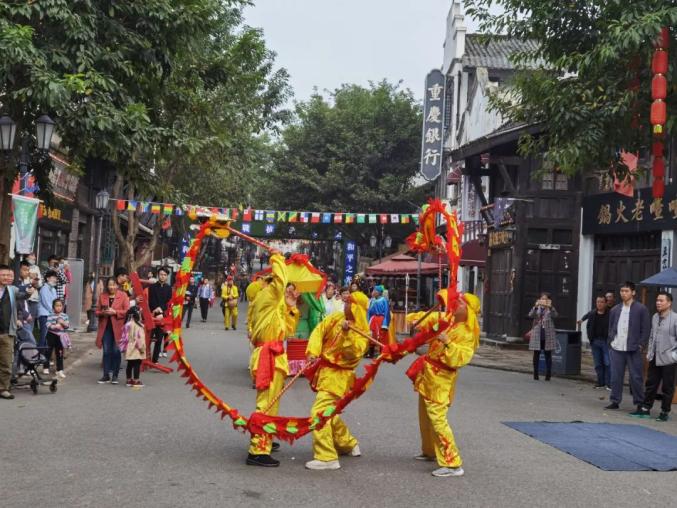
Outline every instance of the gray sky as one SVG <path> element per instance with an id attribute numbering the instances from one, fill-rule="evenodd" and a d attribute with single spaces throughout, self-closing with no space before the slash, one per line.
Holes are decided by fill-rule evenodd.
<path id="1" fill-rule="evenodd" d="M 343 83 L 355 83 L 363 85 L 386 78 L 391 82 L 403 81 L 402 86 L 411 89 L 418 99 L 422 98 L 424 77 L 432 68 L 441 67 L 447 14 L 453 0 L 255 0 L 255 6 L 246 9 L 245 16 L 247 25 L 263 28 L 268 47 L 277 53 L 277 64 L 289 70 L 296 100 L 306 100 L 316 85 L 321 92 L 325 89 L 333 90 Z M 475 24 L 466 19 L 470 31 Z"/>

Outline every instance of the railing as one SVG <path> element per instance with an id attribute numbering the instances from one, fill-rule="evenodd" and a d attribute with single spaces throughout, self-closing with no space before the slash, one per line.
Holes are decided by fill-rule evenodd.
<path id="1" fill-rule="evenodd" d="M 485 221 L 481 220 L 476 220 L 472 221 L 463 221 L 464 228 L 462 238 L 462 243 L 464 243 L 472 240 L 476 240 L 480 238 L 480 235 L 487 235 L 487 227 Z"/>

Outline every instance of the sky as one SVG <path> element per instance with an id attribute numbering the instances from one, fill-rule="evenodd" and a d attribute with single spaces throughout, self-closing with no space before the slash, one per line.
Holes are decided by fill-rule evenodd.
<path id="1" fill-rule="evenodd" d="M 401 86 L 412 90 L 417 99 L 422 99 L 424 77 L 431 69 L 441 67 L 447 15 L 453 0 L 254 0 L 255 5 L 244 10 L 247 25 L 263 28 L 268 48 L 277 53 L 276 64 L 287 69 L 294 92 L 294 100 L 307 100 L 315 86 L 320 90 L 333 90 L 344 83 L 354 83 L 366 86 L 371 80 L 376 82 L 385 78 L 392 82 L 403 81 Z M 466 18 L 466 24 L 471 32 L 477 25 Z"/>

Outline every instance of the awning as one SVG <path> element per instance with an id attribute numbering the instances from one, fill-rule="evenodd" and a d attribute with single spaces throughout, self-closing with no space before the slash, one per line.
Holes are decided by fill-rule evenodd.
<path id="1" fill-rule="evenodd" d="M 399 254 L 388 260 L 371 266 L 366 269 L 366 274 L 371 275 L 416 275 L 419 269 L 419 264 L 416 258 L 403 254 Z M 421 262 L 420 267 L 420 273 L 423 275 L 433 275 L 438 273 L 438 265 L 433 263 Z"/>
<path id="2" fill-rule="evenodd" d="M 639 284 L 644 285 L 664 287 L 677 287 L 677 269 L 670 267 L 646 279 L 642 280 Z"/>
<path id="3" fill-rule="evenodd" d="M 475 239 L 466 242 L 462 245 L 462 249 L 460 263 L 463 266 L 474 266 L 485 267 L 487 255 L 487 250 L 486 246 L 481 244 L 479 239 Z"/>

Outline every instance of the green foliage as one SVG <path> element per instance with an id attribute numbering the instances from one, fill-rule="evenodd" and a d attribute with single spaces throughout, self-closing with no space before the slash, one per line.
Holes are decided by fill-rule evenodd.
<path id="1" fill-rule="evenodd" d="M 535 51 L 514 55 L 516 63 L 524 65 L 524 70 L 513 81 L 516 93 L 510 97 L 494 97 L 492 103 L 508 119 L 519 122 L 547 124 L 546 133 L 538 138 L 525 137 L 520 145 L 524 153 L 545 154 L 546 167 L 557 167 L 569 174 L 609 167 L 619 149 L 635 151 L 648 146 L 651 136 L 649 117 L 651 98 L 651 59 L 660 27 L 674 27 L 677 23 L 677 4 L 661 0 L 640 0 L 629 2 L 618 0 L 575 0 L 564 2 L 545 2 L 538 0 L 468 0 L 467 12 L 480 20 L 482 30 L 491 33 L 503 33 L 519 39 L 538 41 L 539 47 Z M 668 132 L 674 132 L 677 115 L 674 107 L 677 88 L 677 66 L 673 63 L 668 74 Z M 502 14 L 490 14 L 489 7 L 502 6 Z M 631 90 L 630 83 L 639 77 L 640 85 L 637 91 Z M 675 32 L 672 28 L 671 56 L 676 48 Z M 640 128 L 632 127 L 632 119 L 637 114 Z"/>
<path id="2" fill-rule="evenodd" d="M 410 201 L 417 198 L 412 190 L 412 184 L 418 172 L 420 154 L 421 118 L 420 106 L 409 92 L 384 81 L 366 88 L 355 85 L 345 85 L 334 91 L 328 99 L 318 94 L 297 105 L 295 122 L 283 131 L 281 142 L 272 155 L 265 195 L 270 206 L 291 210 L 381 211 L 406 212 L 415 211 Z"/>

